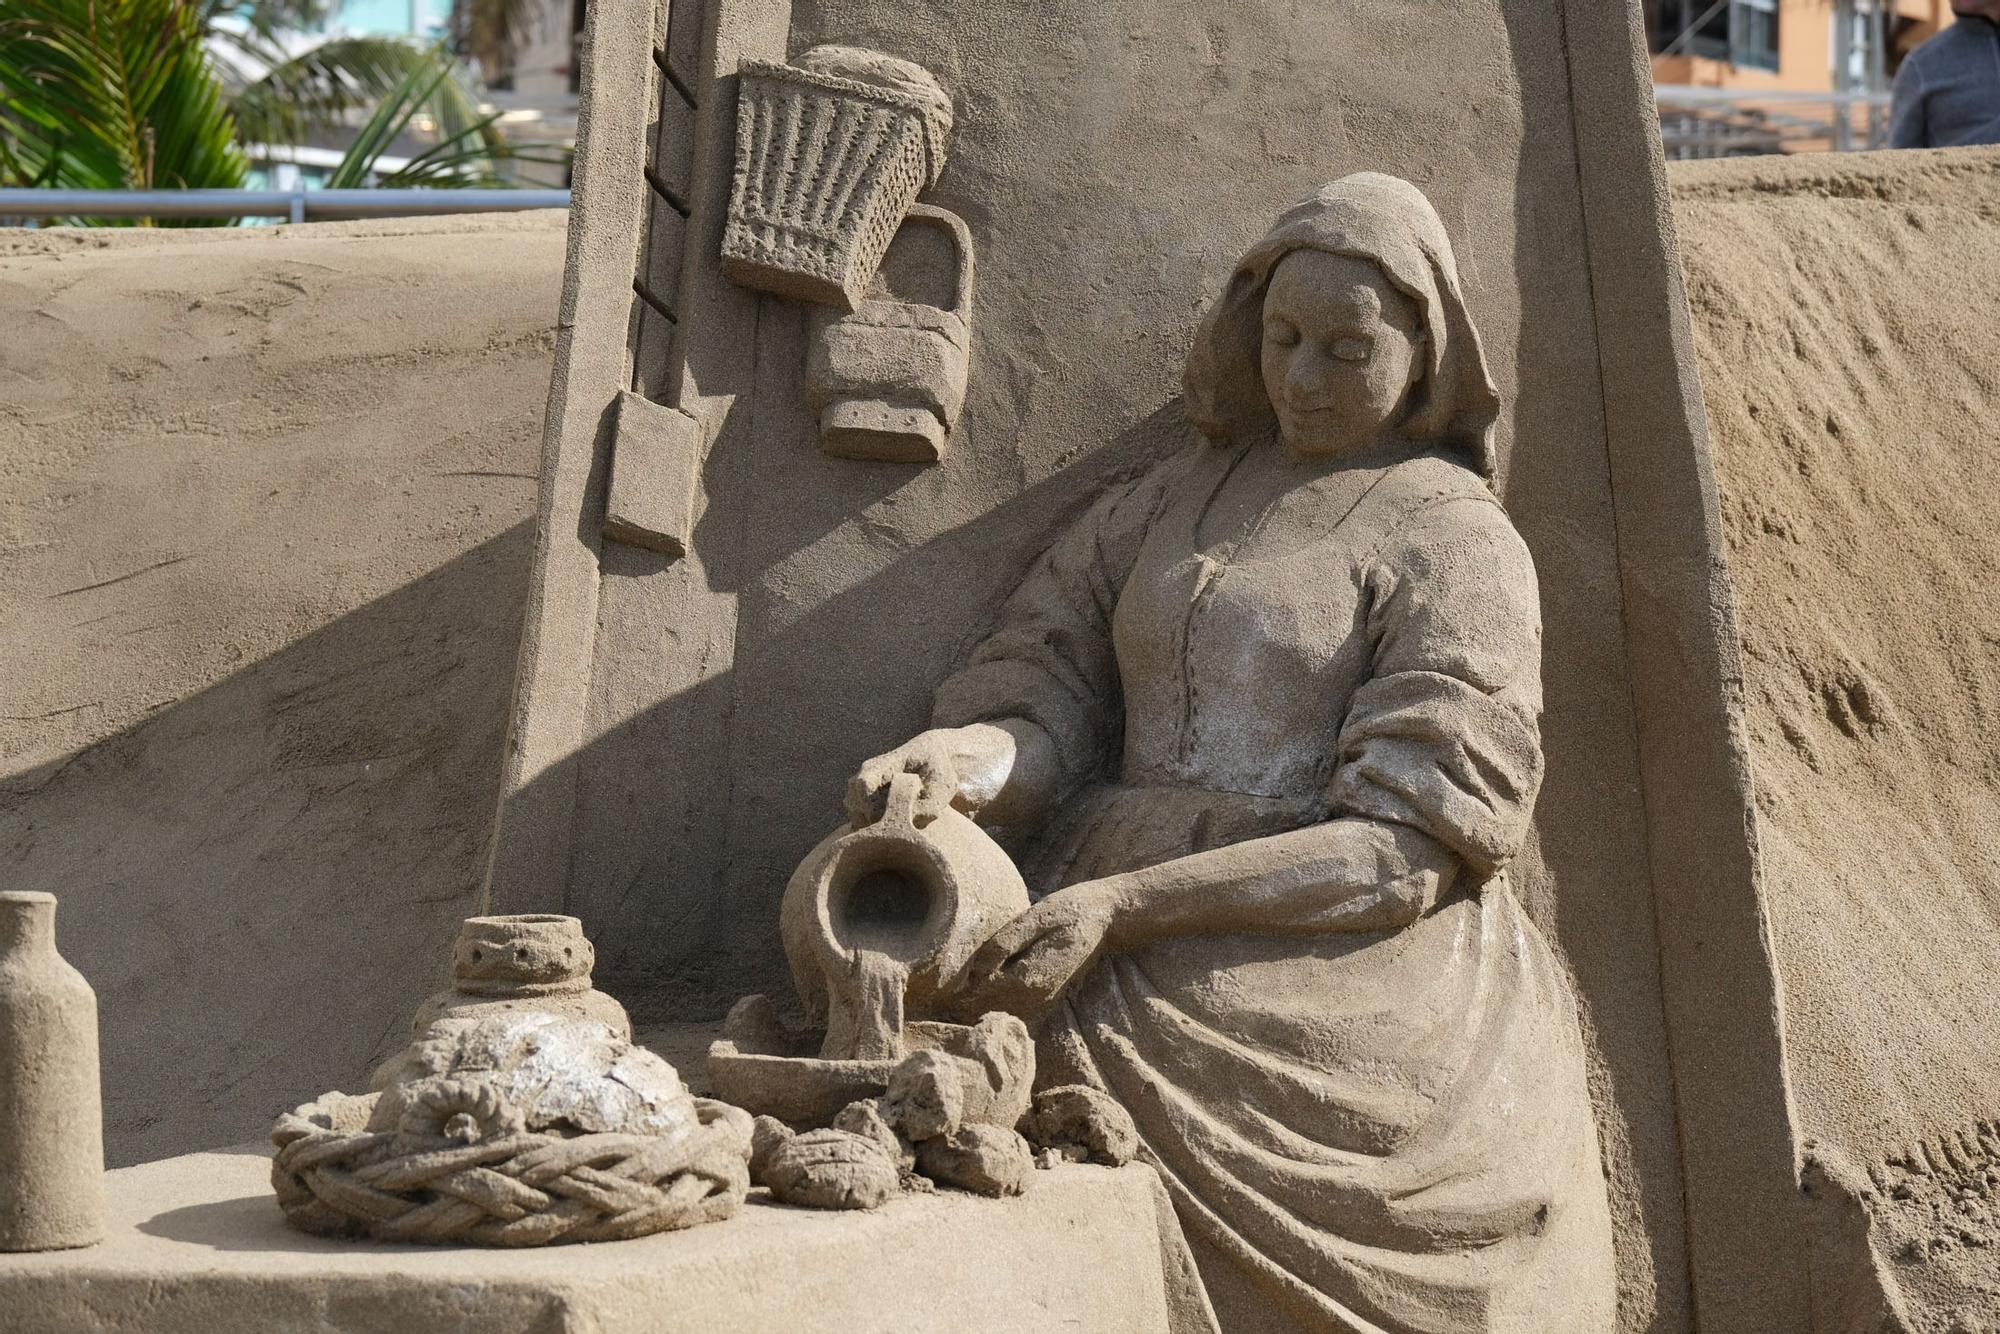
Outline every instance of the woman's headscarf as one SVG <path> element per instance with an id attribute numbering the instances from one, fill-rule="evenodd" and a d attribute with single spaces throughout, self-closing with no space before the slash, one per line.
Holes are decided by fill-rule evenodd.
<path id="1" fill-rule="evenodd" d="M 1188 419 L 1216 444 L 1272 431 L 1276 419 L 1260 374 L 1264 299 L 1272 272 L 1287 254 L 1306 248 L 1375 262 L 1393 286 L 1415 301 L 1425 336 L 1425 369 L 1397 430 L 1404 438 L 1456 446 L 1483 477 L 1491 479 L 1495 469 L 1493 429 L 1501 405 L 1460 287 L 1453 250 L 1441 219 L 1427 198 L 1409 181 L 1368 171 L 1328 184 L 1283 214 L 1270 232 L 1237 263 L 1227 286 L 1200 326 L 1183 375 Z"/>

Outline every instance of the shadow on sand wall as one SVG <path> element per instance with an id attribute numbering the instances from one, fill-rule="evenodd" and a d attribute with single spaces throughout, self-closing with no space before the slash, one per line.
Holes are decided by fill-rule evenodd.
<path id="1" fill-rule="evenodd" d="M 440 982 L 458 919 L 477 908 L 534 528 L 524 520 L 427 574 L 119 734 L 0 784 L 0 878 L 60 895 L 59 944 L 99 993 L 108 1160 L 113 1166 L 263 1135 L 275 1113 L 331 1087 L 361 1087 L 372 1060 L 398 1045 L 415 1002 Z"/>

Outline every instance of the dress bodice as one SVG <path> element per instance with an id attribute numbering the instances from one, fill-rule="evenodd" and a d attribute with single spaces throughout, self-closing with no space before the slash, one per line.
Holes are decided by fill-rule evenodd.
<path id="1" fill-rule="evenodd" d="M 1517 849 L 1540 777 L 1539 607 L 1532 562 L 1503 510 L 1477 475 L 1443 452 L 1317 468 L 1255 453 L 1260 446 L 1191 449 L 1104 498 L 1031 569 L 968 664 L 939 687 L 932 716 L 939 726 L 1007 718 L 1032 720 L 1051 738 L 1072 786 L 1105 777 L 1133 787 L 1225 794 L 1281 804 L 1295 822 L 1341 813 L 1395 821 L 1430 832 L 1484 873 Z M 1231 473 L 1247 467 L 1243 486 L 1230 488 Z"/>
<path id="2" fill-rule="evenodd" d="M 1364 613 L 1366 548 L 1380 535 L 1381 513 L 1361 504 L 1386 475 L 1385 469 L 1343 469 L 1304 483 L 1204 549 L 1200 528 L 1218 492 L 1245 459 L 1246 451 L 1211 449 L 1191 458 L 1171 481 L 1118 600 L 1111 627 L 1123 704 L 1122 778 L 1134 784 L 1170 783 L 1283 799 L 1310 798 L 1324 789 L 1332 773 L 1340 724 L 1355 689 L 1368 678 L 1372 658 Z"/>

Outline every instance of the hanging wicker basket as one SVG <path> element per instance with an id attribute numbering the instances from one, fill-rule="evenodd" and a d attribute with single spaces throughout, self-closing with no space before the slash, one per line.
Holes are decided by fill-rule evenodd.
<path id="1" fill-rule="evenodd" d="M 850 48 L 816 48 L 794 65 L 747 61 L 740 69 L 736 169 L 722 247 L 722 270 L 740 284 L 790 298 L 852 310 L 858 305 L 912 203 L 942 172 L 953 119 L 949 98 L 927 71 L 906 61 Z"/>
<path id="2" fill-rule="evenodd" d="M 271 1175 L 281 1207 L 290 1223 L 310 1233 L 393 1241 L 514 1247 L 628 1239 L 727 1218 L 747 1196 L 751 1124 L 748 1114 L 726 1104 L 696 1098 L 698 1127 L 675 1138 L 597 1132 L 571 1136 L 526 1132 L 519 1112 L 474 1081 L 447 1081 L 423 1110 L 432 1124 L 371 1133 L 365 1129 L 378 1096 L 327 1095 L 279 1118 L 271 1137 L 278 1148 Z"/>

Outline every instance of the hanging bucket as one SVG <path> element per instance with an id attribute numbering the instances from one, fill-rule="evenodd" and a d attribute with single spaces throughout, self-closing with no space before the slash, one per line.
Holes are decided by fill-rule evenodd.
<path id="1" fill-rule="evenodd" d="M 952 122 L 950 99 L 931 74 L 913 63 L 856 48 L 820 47 L 807 52 L 796 65 L 746 61 L 740 69 L 736 169 L 722 246 L 722 270 L 737 283 L 777 295 L 851 311 L 858 305 L 910 207 L 943 170 Z"/>

